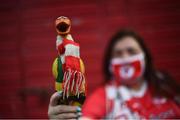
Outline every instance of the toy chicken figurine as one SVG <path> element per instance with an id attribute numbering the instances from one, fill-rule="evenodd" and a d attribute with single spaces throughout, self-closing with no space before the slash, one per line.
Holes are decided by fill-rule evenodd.
<path id="1" fill-rule="evenodd" d="M 56 79 L 55 86 L 56 91 L 60 91 L 62 95 L 61 104 L 69 104 L 73 102 L 78 102 L 81 104 L 84 102 L 86 94 L 86 88 L 85 75 L 84 77 L 85 70 L 83 62 L 80 57 L 80 45 L 74 41 L 70 33 L 71 27 L 71 22 L 69 18 L 64 16 L 61 16 L 56 19 L 55 24 L 56 30 L 58 34 L 57 37 L 56 44 L 56 48 L 58 52 L 58 57 L 55 59 L 52 67 L 53 75 L 55 78 Z"/>

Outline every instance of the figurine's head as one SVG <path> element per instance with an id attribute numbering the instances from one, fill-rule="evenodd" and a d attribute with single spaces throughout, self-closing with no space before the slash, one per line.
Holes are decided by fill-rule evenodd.
<path id="1" fill-rule="evenodd" d="M 71 26 L 71 22 L 69 18 L 64 16 L 61 16 L 57 18 L 55 22 L 55 24 L 56 30 L 59 35 L 65 35 L 69 33 L 70 31 Z"/>

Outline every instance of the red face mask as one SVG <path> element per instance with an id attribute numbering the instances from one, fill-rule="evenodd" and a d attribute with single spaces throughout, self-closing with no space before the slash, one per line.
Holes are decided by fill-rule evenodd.
<path id="1" fill-rule="evenodd" d="M 132 83 L 134 82 L 143 75 L 145 67 L 145 65 L 144 54 L 140 53 L 142 54 L 135 55 L 131 57 L 125 58 L 114 58 L 111 60 L 111 64 L 110 69 L 113 75 L 114 79 L 118 80 L 118 82 L 123 83 Z"/>

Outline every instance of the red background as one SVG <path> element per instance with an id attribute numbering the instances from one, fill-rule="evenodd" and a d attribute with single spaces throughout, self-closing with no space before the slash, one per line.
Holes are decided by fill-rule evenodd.
<path id="1" fill-rule="evenodd" d="M 81 44 L 81 56 L 85 63 L 86 67 L 86 73 L 89 95 L 103 81 L 101 71 L 102 59 L 104 50 L 109 39 L 114 32 L 120 28 L 125 27 L 131 27 L 140 33 L 144 38 L 153 55 L 156 66 L 167 71 L 178 81 L 180 77 L 180 67 L 179 63 L 180 59 L 180 44 L 179 40 L 180 30 L 180 0 L 97 0 L 99 1 L 93 0 L 1 0 L 0 3 L 0 118 L 42 118 L 47 117 L 47 109 L 50 95 L 54 92 L 54 80 L 51 71 L 51 66 L 54 59 L 57 55 L 55 47 L 56 32 L 54 26 L 54 20 L 59 16 L 64 15 L 70 17 L 73 23 L 72 28 L 72 34 L 75 40 Z"/>

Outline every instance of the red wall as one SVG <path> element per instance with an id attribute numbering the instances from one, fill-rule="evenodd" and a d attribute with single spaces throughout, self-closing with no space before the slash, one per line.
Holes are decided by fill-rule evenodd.
<path id="1" fill-rule="evenodd" d="M 72 34 L 75 40 L 81 44 L 81 55 L 86 65 L 86 74 L 88 85 L 88 93 L 90 94 L 98 85 L 102 83 L 101 67 L 103 52 L 108 40 L 115 31 L 123 27 L 130 27 L 138 31 L 145 39 L 145 41 L 151 50 L 157 67 L 165 70 L 171 73 L 176 80 L 180 80 L 180 55 L 179 57 L 180 49 L 179 35 L 180 33 L 180 1 L 176 0 L 173 1 L 169 0 L 103 0 L 96 1 L 92 0 L 14 0 L 1 0 L 0 7 L 0 69 L 0 118 L 14 117 L 18 118 L 21 117 L 38 118 L 47 117 L 47 109 L 50 95 L 54 92 L 54 80 L 51 71 L 51 66 L 53 61 L 57 54 L 55 47 L 56 32 L 54 26 L 54 20 L 59 16 L 64 15 L 70 17 L 73 23 L 72 30 Z"/>

